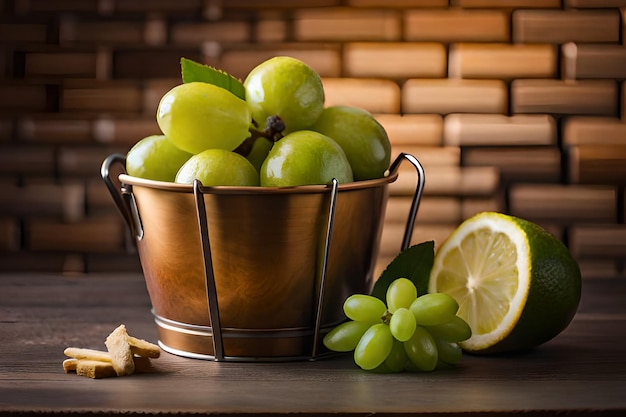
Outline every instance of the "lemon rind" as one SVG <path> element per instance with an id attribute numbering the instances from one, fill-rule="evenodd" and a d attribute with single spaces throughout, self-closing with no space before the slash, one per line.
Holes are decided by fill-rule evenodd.
<path id="1" fill-rule="evenodd" d="M 486 349 L 505 339 L 511 333 L 522 314 L 529 293 L 531 272 L 530 245 L 525 232 L 515 221 L 507 216 L 497 213 L 481 213 L 467 220 L 452 233 L 439 249 L 432 269 L 428 292 L 438 292 L 435 276 L 442 268 L 442 262 L 448 252 L 453 248 L 458 247 L 467 236 L 482 228 L 487 228 L 493 232 L 501 232 L 507 235 L 515 245 L 517 253 L 516 265 L 518 273 L 518 289 L 510 301 L 510 307 L 496 328 L 490 332 L 481 334 L 472 329 L 473 333 L 469 339 L 459 344 L 467 351 L 478 351 Z"/>

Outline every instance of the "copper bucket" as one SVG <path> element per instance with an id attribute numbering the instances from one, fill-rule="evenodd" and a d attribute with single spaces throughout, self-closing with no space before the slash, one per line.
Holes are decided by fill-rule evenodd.
<path id="1" fill-rule="evenodd" d="M 130 176 L 124 173 L 125 156 L 116 154 L 108 157 L 102 165 L 102 176 L 136 243 L 158 331 L 159 344 L 165 351 L 189 358 L 223 360 L 261 360 L 266 361 L 315 359 L 326 354 L 321 341 L 323 335 L 344 319 L 342 303 L 350 294 L 368 292 L 371 287 L 388 194 L 388 184 L 396 180 L 400 163 L 407 159 L 418 171 L 418 181 L 407 223 L 402 248 L 408 246 L 424 184 L 424 174 L 420 163 L 412 155 L 400 154 L 384 178 L 339 185 L 273 188 L 265 187 L 204 187 L 197 181 L 192 185 L 153 181 Z M 110 169 L 118 163 L 121 173 L 114 180 Z"/>

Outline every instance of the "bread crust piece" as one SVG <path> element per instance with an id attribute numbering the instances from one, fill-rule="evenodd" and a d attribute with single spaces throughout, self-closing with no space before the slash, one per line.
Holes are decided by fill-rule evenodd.
<path id="1" fill-rule="evenodd" d="M 86 359 L 78 359 L 73 357 L 63 360 L 63 368 L 66 373 L 77 372 L 79 362 L 84 362 L 81 366 L 81 371 L 84 376 L 95 378 L 99 378 L 113 376 L 117 376 L 112 366 L 112 362 L 108 362 Z M 135 373 L 141 372 L 145 373 L 152 372 L 152 368 L 150 358 L 146 357 L 134 356 L 133 359 L 135 367 Z M 109 368 L 109 370 L 105 370 L 104 368 Z M 113 369 L 113 373 L 109 371 Z"/>
<path id="2" fill-rule="evenodd" d="M 106 348 L 111 356 L 111 362 L 117 376 L 129 375 L 133 373 L 135 368 L 133 359 L 133 355 L 128 342 L 128 336 L 125 325 L 122 324 L 109 334 L 105 341 Z"/>
<path id="3" fill-rule="evenodd" d="M 95 360 L 103 362 L 111 362 L 111 356 L 109 352 L 85 348 L 69 347 L 64 350 L 64 354 L 70 358 L 83 359 Z"/>
<path id="4" fill-rule="evenodd" d="M 134 354 L 143 357 L 154 358 L 158 358 L 160 355 L 160 350 L 159 346 L 145 340 L 136 338 L 132 336 L 128 336 L 127 340 L 131 350 Z"/>
<path id="5" fill-rule="evenodd" d="M 69 358 L 63 361 L 63 368 L 66 373 L 74 372 L 78 375 L 94 378 L 100 378 L 129 375 L 138 372 L 152 372 L 150 358 L 158 358 L 160 354 L 160 349 L 158 345 L 128 335 L 125 325 L 122 324 L 109 334 L 105 341 L 107 351 L 86 348 L 68 347 L 63 352 Z"/>
<path id="6" fill-rule="evenodd" d="M 68 358 L 63 361 L 63 368 L 66 373 L 75 372 L 77 368 L 78 360 L 79 359 L 73 358 Z"/>
<path id="7" fill-rule="evenodd" d="M 78 360 L 76 366 L 76 374 L 82 376 L 86 376 L 93 379 L 112 377 L 116 376 L 116 372 L 111 362 L 104 362 L 92 360 Z"/>

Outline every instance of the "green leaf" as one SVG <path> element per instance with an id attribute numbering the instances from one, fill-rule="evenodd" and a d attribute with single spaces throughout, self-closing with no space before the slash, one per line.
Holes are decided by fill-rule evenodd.
<path id="1" fill-rule="evenodd" d="M 392 282 L 398 278 L 406 278 L 412 281 L 416 285 L 419 296 L 427 293 L 429 277 L 434 261 L 434 241 L 428 241 L 410 247 L 402 251 L 387 267 L 375 283 L 371 294 L 385 302 L 387 289 Z"/>
<path id="2" fill-rule="evenodd" d="M 203 82 L 215 85 L 229 91 L 241 99 L 245 101 L 245 89 L 241 81 L 223 71 L 194 61 L 183 57 L 181 60 L 181 70 L 183 83 L 198 82 Z"/>

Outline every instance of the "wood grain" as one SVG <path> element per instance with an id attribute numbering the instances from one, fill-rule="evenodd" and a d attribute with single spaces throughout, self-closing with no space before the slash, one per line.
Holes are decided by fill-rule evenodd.
<path id="1" fill-rule="evenodd" d="M 371 374 L 356 369 L 349 355 L 311 362 L 267 363 L 220 363 L 181 358 L 167 353 L 152 361 L 152 372 L 102 380 L 91 380 L 63 372 L 63 349 L 70 345 L 102 349 L 105 336 L 121 322 L 137 337 L 155 342 L 156 334 L 142 275 L 91 275 L 79 277 L 29 274 L 0 276 L 0 327 L 2 367 L 0 371 L 0 415 L 32 414 L 47 415 L 63 413 L 113 415 L 128 413 L 145 415 L 244 414 L 360 415 L 383 414 L 474 416 L 489 412 L 499 415 L 549 415 L 557 412 L 569 415 L 619 415 L 626 411 L 626 398 L 622 393 L 626 379 L 626 306 L 623 302 L 626 282 L 600 279 L 585 282 L 580 310 L 571 325 L 560 335 L 541 347 L 526 353 L 496 356 L 465 356 L 459 366 L 449 370 L 420 374 Z"/>

